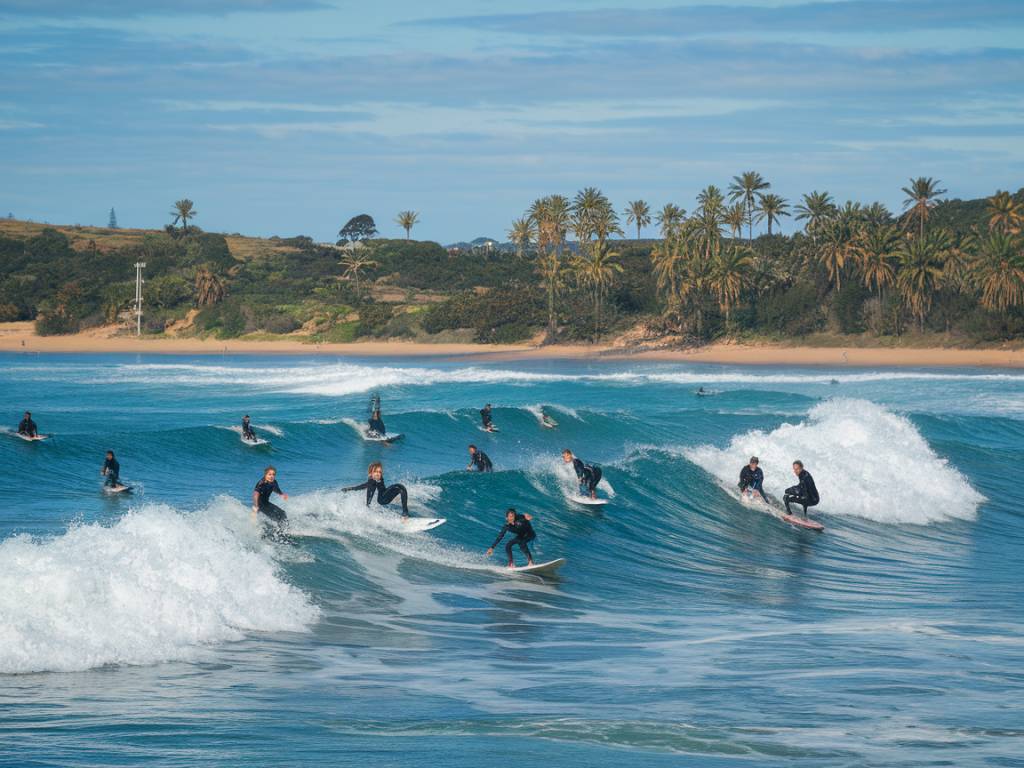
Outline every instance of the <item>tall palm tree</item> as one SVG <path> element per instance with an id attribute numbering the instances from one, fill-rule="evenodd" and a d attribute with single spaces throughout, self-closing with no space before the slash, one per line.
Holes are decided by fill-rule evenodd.
<path id="1" fill-rule="evenodd" d="M 650 206 L 643 200 L 630 201 L 625 211 L 627 224 L 635 224 L 637 229 L 637 239 L 640 240 L 641 229 L 649 225 L 651 221 Z"/>
<path id="2" fill-rule="evenodd" d="M 989 217 L 989 230 L 1016 234 L 1020 233 L 1024 219 L 1024 207 L 1018 202 L 1006 191 L 997 191 L 995 195 L 987 199 L 987 213 Z"/>
<path id="3" fill-rule="evenodd" d="M 803 195 L 802 202 L 795 207 L 796 214 L 795 221 L 806 221 L 805 232 L 816 242 L 817 236 L 826 221 L 835 214 L 836 207 L 832 198 L 828 192 L 815 191 Z"/>
<path id="4" fill-rule="evenodd" d="M 195 299 L 197 307 L 211 306 L 222 301 L 226 294 L 226 285 L 223 279 L 204 266 L 197 270 L 195 278 Z"/>
<path id="5" fill-rule="evenodd" d="M 686 213 L 685 209 L 671 203 L 666 203 L 654 218 L 659 226 L 662 238 L 666 239 L 672 236 L 685 219 Z"/>
<path id="6" fill-rule="evenodd" d="M 198 215 L 194 208 L 194 202 L 186 198 L 175 202 L 174 207 L 170 215 L 174 216 L 172 226 L 181 222 L 184 235 L 188 233 L 188 221 Z"/>
<path id="7" fill-rule="evenodd" d="M 515 220 L 507 233 L 510 240 L 516 247 L 516 253 L 518 258 L 522 259 L 531 242 L 534 238 L 535 233 L 534 222 L 527 216 Z"/>
<path id="8" fill-rule="evenodd" d="M 900 269 L 897 278 L 897 286 L 905 303 L 917 318 L 920 332 L 924 331 L 924 320 L 931 307 L 935 294 L 941 285 L 945 257 L 951 246 L 949 235 L 941 230 L 927 232 L 924 236 L 909 237 L 903 240 L 899 249 Z"/>
<path id="9" fill-rule="evenodd" d="M 1004 312 L 1012 307 L 1024 306 L 1024 249 L 1020 240 L 1009 233 L 997 229 L 990 232 L 978 242 L 974 258 L 970 264 L 971 276 L 981 295 L 981 305 L 990 311 Z"/>
<path id="10" fill-rule="evenodd" d="M 741 236 L 743 226 L 746 222 L 746 209 L 742 202 L 736 202 L 725 210 L 723 217 L 723 221 L 729 227 L 731 236 L 735 238 Z"/>
<path id="11" fill-rule="evenodd" d="M 566 270 L 559 251 L 552 249 L 547 252 L 541 254 L 537 262 L 537 272 L 541 277 L 547 297 L 548 311 L 547 334 L 549 341 L 553 340 L 557 329 L 557 309 L 556 304 L 558 296 L 564 286 L 564 281 Z"/>
<path id="12" fill-rule="evenodd" d="M 582 249 L 595 238 L 602 246 L 612 234 L 622 234 L 618 224 L 618 216 L 608 198 L 596 187 L 587 187 L 577 193 L 572 204 L 572 225 Z"/>
<path id="13" fill-rule="evenodd" d="M 752 242 L 752 225 L 756 206 L 757 196 L 764 190 L 770 189 L 771 185 L 758 173 L 754 171 L 748 171 L 734 177 L 729 187 L 729 200 L 734 201 L 741 201 L 745 207 L 747 213 L 748 233 L 748 242 Z"/>
<path id="14" fill-rule="evenodd" d="M 825 224 L 821 233 L 822 241 L 816 252 L 817 258 L 825 268 L 829 280 L 837 293 L 841 290 L 842 277 L 846 270 L 846 264 L 856 257 L 856 244 L 863 224 L 859 205 L 848 203 L 837 211 L 836 215 Z"/>
<path id="15" fill-rule="evenodd" d="M 755 220 L 759 223 L 762 221 L 767 221 L 768 236 L 772 236 L 772 226 L 773 222 L 779 224 L 781 217 L 790 215 L 788 208 L 788 202 L 779 195 L 769 193 L 758 195 L 757 202 L 757 211 Z"/>
<path id="16" fill-rule="evenodd" d="M 589 254 L 577 256 L 573 264 L 575 277 L 580 287 L 589 287 L 592 292 L 594 304 L 594 341 L 599 337 L 600 328 L 601 306 L 608 289 L 614 283 L 615 275 L 623 272 L 623 266 L 615 261 L 619 254 L 610 251 L 606 243 L 597 240 L 589 250 Z"/>
<path id="17" fill-rule="evenodd" d="M 863 218 L 866 224 L 871 226 L 878 227 L 890 224 L 893 218 L 891 213 L 883 203 L 875 202 L 863 209 Z"/>
<path id="18" fill-rule="evenodd" d="M 893 284 L 895 280 L 894 264 L 900 244 L 900 232 L 893 224 L 875 227 L 867 227 L 860 231 L 855 238 L 853 249 L 860 267 L 865 287 L 870 289 L 873 285 L 881 302 L 884 288 Z"/>
<path id="19" fill-rule="evenodd" d="M 731 309 L 738 302 L 743 289 L 747 282 L 747 276 L 753 263 L 753 257 L 748 247 L 733 244 L 721 250 L 713 261 L 710 279 L 710 285 L 716 296 L 719 306 L 725 314 L 727 326 L 731 320 Z"/>
<path id="20" fill-rule="evenodd" d="M 714 185 L 709 185 L 697 195 L 698 207 L 695 216 L 697 224 L 693 232 L 693 236 L 701 246 L 704 254 L 704 258 L 709 261 L 720 245 L 725 213 L 725 199 L 720 190 Z"/>
<path id="21" fill-rule="evenodd" d="M 409 210 L 400 212 L 396 215 L 395 222 L 406 231 L 406 240 L 409 241 L 411 230 L 415 224 L 419 223 L 419 217 L 418 212 Z"/>
<path id="22" fill-rule="evenodd" d="M 378 266 L 378 262 L 371 259 L 367 255 L 353 254 L 345 257 L 341 260 L 340 264 L 346 268 L 342 278 L 352 280 L 355 285 L 356 296 L 361 296 L 360 285 L 360 273 L 365 270 L 369 270 Z"/>
<path id="23" fill-rule="evenodd" d="M 551 195 L 534 201 L 527 213 L 527 218 L 533 225 L 536 232 L 538 248 L 538 261 L 537 270 L 541 277 L 547 298 L 548 310 L 547 332 L 549 341 L 553 339 L 557 330 L 557 298 L 564 284 L 565 267 L 562 260 L 562 254 L 571 217 L 571 205 L 568 199 L 561 195 Z"/>
<path id="24" fill-rule="evenodd" d="M 919 224 L 918 236 L 923 238 L 925 226 L 930 212 L 939 202 L 938 198 L 948 190 L 939 188 L 940 181 L 927 177 L 920 177 L 910 180 L 910 186 L 901 188 L 906 197 L 903 206 L 908 227 L 916 219 Z"/>

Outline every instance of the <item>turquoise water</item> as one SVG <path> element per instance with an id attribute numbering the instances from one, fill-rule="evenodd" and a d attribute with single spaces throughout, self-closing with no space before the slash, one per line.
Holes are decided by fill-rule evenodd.
<path id="1" fill-rule="evenodd" d="M 491 363 L 260 357 L 0 356 L 0 408 L 11 430 L 27 407 L 52 440 L 34 445 L 0 434 L 0 463 L 7 485 L 0 520 L 0 765 L 306 766 L 507 765 L 544 761 L 557 766 L 798 765 L 817 766 L 1024 765 L 1024 601 L 1020 584 L 1024 536 L 1020 484 L 1024 447 L 1024 376 L 987 371 L 878 371 L 561 362 Z M 823 534 L 796 530 L 733 496 L 735 477 L 750 452 L 760 455 L 769 493 L 791 484 L 789 461 L 803 458 L 822 494 Z M 537 559 L 568 558 L 557 580 L 509 576 L 484 555 L 509 504 L 535 515 Z M 368 462 L 384 460 L 387 480 L 409 485 L 414 515 L 446 516 L 449 523 L 427 534 L 406 535 L 393 516 L 338 488 L 363 481 Z M 262 539 L 246 508 L 252 487 L 269 462 L 277 466 L 295 539 L 291 544 Z M 566 446 L 603 467 L 612 501 L 603 511 L 577 508 L 558 451 Z M 407 436 L 393 447 L 365 442 L 356 431 L 373 391 L 382 393 L 388 429 Z M 105 449 L 115 449 L 133 497 L 102 495 L 98 472 Z M 495 462 L 493 476 L 465 473 L 467 443 L 479 444 Z M 242 446 L 236 426 L 246 411 L 270 448 Z M 490 400 L 500 434 L 482 433 L 477 410 Z M 540 428 L 539 405 L 559 421 L 558 430 Z"/>

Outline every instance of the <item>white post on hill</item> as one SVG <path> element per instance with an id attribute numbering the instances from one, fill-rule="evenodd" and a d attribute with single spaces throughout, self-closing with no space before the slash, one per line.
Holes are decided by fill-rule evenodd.
<path id="1" fill-rule="evenodd" d="M 142 275 L 142 271 L 147 265 L 143 262 L 135 262 L 136 272 L 136 285 L 135 308 L 137 319 L 137 336 L 141 336 L 142 303 L 143 301 L 142 292 L 142 286 L 144 282 Z"/>

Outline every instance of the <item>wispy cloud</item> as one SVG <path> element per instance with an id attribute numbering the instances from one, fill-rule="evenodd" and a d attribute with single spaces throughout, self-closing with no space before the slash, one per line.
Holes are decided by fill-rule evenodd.
<path id="1" fill-rule="evenodd" d="M 50 17 L 63 19 L 82 18 L 166 16 L 214 16 L 242 12 L 290 12 L 327 8 L 329 4 L 320 0 L 59 0 L 5 0 L 0 7 L 0 16 Z"/>

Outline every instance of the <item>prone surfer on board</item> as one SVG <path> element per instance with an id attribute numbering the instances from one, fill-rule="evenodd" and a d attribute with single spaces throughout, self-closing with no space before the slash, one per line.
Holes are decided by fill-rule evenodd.
<path id="1" fill-rule="evenodd" d="M 596 488 L 602 477 L 602 471 L 600 467 L 586 463 L 574 456 L 571 450 L 567 448 L 563 450 L 562 455 L 564 462 L 572 464 L 579 482 L 580 491 L 580 495 L 585 496 L 589 495 L 591 499 L 597 499 Z"/>
<path id="2" fill-rule="evenodd" d="M 26 411 L 23 418 L 19 424 L 17 430 L 18 434 L 33 438 L 38 436 L 37 426 L 32 417 L 30 412 Z"/>
<path id="3" fill-rule="evenodd" d="M 374 462 L 369 465 L 367 472 L 368 476 L 367 481 L 358 485 L 342 488 L 344 492 L 366 490 L 366 505 L 369 506 L 376 494 L 378 505 L 385 506 L 390 504 L 396 497 L 400 497 L 402 509 L 402 517 L 407 519 L 409 515 L 408 506 L 408 492 L 405 486 L 401 484 L 386 485 L 383 478 L 383 468 L 381 462 Z"/>
<path id="4" fill-rule="evenodd" d="M 786 507 L 787 515 L 791 515 L 790 504 L 795 503 L 802 507 L 803 516 L 807 518 L 807 509 L 817 505 L 820 500 L 813 478 L 805 468 L 802 461 L 797 460 L 793 462 L 793 471 L 799 481 L 797 485 L 786 489 L 783 501 Z"/>
<path id="5" fill-rule="evenodd" d="M 115 488 L 120 485 L 119 478 L 119 474 L 120 466 L 112 450 L 107 450 L 104 463 L 100 474 L 106 477 L 104 485 L 111 488 Z"/>
<path id="6" fill-rule="evenodd" d="M 257 440 L 256 434 L 251 426 L 250 418 L 247 414 L 243 416 L 241 427 L 242 429 L 242 435 L 244 439 L 254 442 Z"/>
<path id="7" fill-rule="evenodd" d="M 470 458 L 470 462 L 467 467 L 467 471 L 471 471 L 474 467 L 480 472 L 493 472 L 493 465 L 487 454 L 480 450 L 474 445 L 470 444 L 468 447 Z"/>
<path id="8" fill-rule="evenodd" d="M 763 482 L 764 476 L 762 471 L 759 466 L 759 460 L 757 456 L 752 456 L 747 464 L 741 470 L 739 480 L 739 486 L 741 494 L 753 498 L 754 492 L 758 493 L 765 502 L 768 503 L 768 499 L 763 489 Z"/>
<path id="9" fill-rule="evenodd" d="M 262 513 L 275 522 L 282 529 L 287 523 L 287 518 L 285 512 L 270 501 L 271 494 L 276 493 L 286 500 L 290 497 L 282 491 L 276 479 L 276 468 L 272 466 L 267 466 L 263 476 L 255 486 L 252 497 L 252 505 L 253 520 L 257 518 L 257 513 Z"/>
<path id="10" fill-rule="evenodd" d="M 527 559 L 527 566 L 534 565 L 532 555 L 527 544 L 535 539 L 536 535 L 531 524 L 532 516 L 526 513 L 520 514 L 513 508 L 509 508 L 506 513 L 505 523 L 494 542 L 486 552 L 489 557 L 507 533 L 513 533 L 513 538 L 508 541 L 505 546 L 507 557 L 507 564 L 509 568 L 514 567 L 514 560 L 512 550 L 514 546 L 518 546 Z"/>

